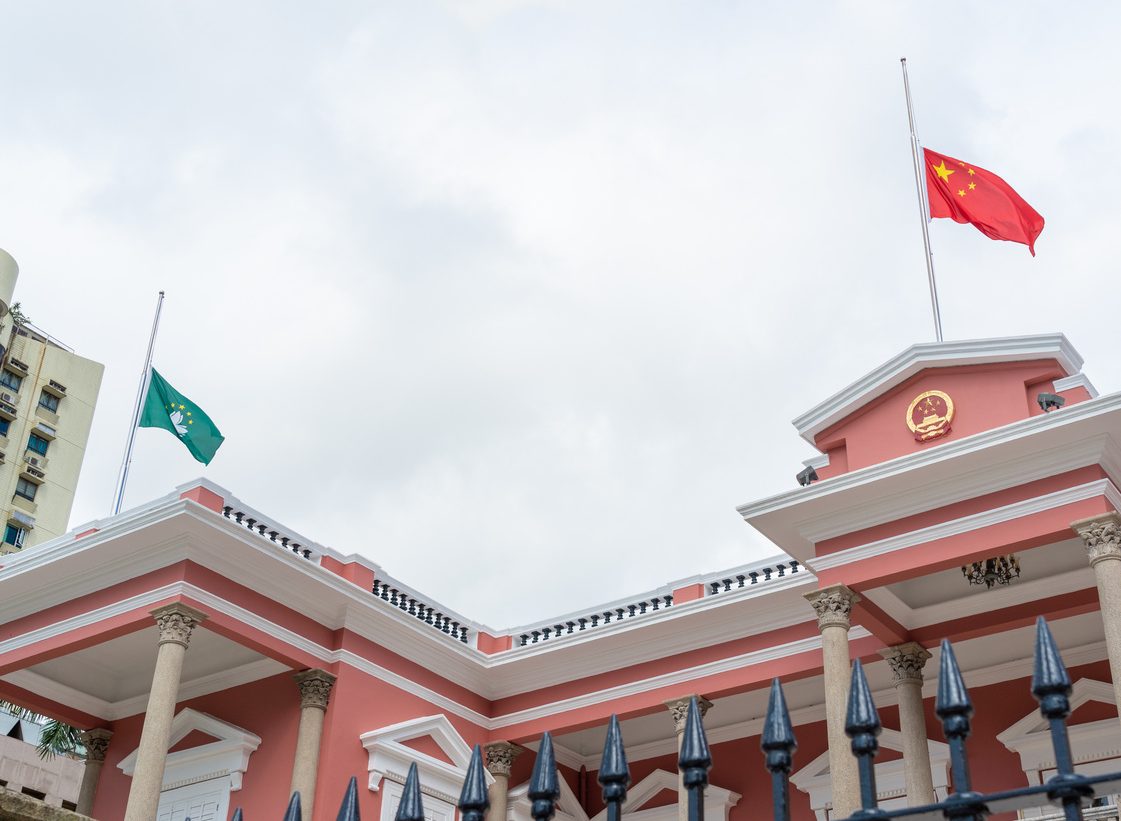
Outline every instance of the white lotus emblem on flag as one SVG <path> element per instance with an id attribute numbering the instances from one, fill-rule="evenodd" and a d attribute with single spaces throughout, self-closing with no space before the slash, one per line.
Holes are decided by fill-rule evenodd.
<path id="1" fill-rule="evenodd" d="M 187 427 L 183 423 L 183 413 L 179 410 L 175 410 L 168 415 L 173 425 L 177 434 L 181 437 L 186 435 L 188 431 Z"/>

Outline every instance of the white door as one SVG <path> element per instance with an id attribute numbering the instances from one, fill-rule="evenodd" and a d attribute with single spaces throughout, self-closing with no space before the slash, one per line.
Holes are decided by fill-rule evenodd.
<path id="1" fill-rule="evenodd" d="M 157 811 L 156 821 L 226 821 L 228 812 L 230 785 L 228 777 L 201 782 L 165 791 L 161 795 Z"/>

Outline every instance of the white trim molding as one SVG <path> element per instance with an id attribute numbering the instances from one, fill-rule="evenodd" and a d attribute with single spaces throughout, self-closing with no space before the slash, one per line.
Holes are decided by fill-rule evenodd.
<path id="1" fill-rule="evenodd" d="M 172 720 L 169 750 L 195 730 L 218 740 L 179 751 L 167 755 L 161 790 L 168 790 L 216 778 L 228 778 L 229 790 L 240 790 L 243 776 L 248 767 L 251 754 L 260 746 L 261 737 L 211 715 L 185 707 Z M 119 762 L 118 767 L 126 775 L 132 778 L 138 753 L 137 748 Z"/>
<path id="2" fill-rule="evenodd" d="M 1063 378 L 1057 379 L 1053 381 L 1053 386 L 1056 393 L 1061 393 L 1074 388 L 1079 387 L 1086 389 L 1091 399 L 1096 397 L 1100 394 L 1084 373 L 1080 372 Z"/>

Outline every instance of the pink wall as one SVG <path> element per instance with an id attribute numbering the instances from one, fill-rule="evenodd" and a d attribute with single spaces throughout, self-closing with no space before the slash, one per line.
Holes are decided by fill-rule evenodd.
<path id="1" fill-rule="evenodd" d="M 228 690 L 179 703 L 177 710 L 188 707 L 207 713 L 258 735 L 263 741 L 249 759 L 249 768 L 244 777 L 242 790 L 231 794 L 232 807 L 241 806 L 247 818 L 280 818 L 287 804 L 286 790 L 290 780 L 299 715 L 298 688 L 289 674 L 282 674 Z M 116 765 L 138 747 L 143 714 L 119 720 L 112 725 L 114 736 L 108 750 L 93 810 L 93 817 L 100 819 L 115 819 L 123 817 L 131 780 Z"/>
<path id="2" fill-rule="evenodd" d="M 1040 414 L 1035 398 L 1040 391 L 1053 392 L 1052 380 L 1066 375 L 1055 360 L 926 369 L 818 435 L 815 440 L 820 450 L 830 453 L 830 464 L 817 472 L 822 479 L 861 468 Z M 916 442 L 906 422 L 907 408 L 916 396 L 928 390 L 939 390 L 948 394 L 954 402 L 955 413 L 949 434 L 925 443 Z M 1083 399 L 1084 391 L 1069 392 L 1068 404 Z"/>
<path id="3" fill-rule="evenodd" d="M 362 818 L 376 819 L 380 810 L 380 793 L 368 791 L 368 754 L 358 739 L 363 733 L 411 719 L 443 713 L 442 709 L 418 697 L 396 688 L 347 665 L 339 665 L 335 685 L 326 719 L 317 788 L 317 819 L 321 812 L 324 818 L 334 818 L 347 782 L 352 775 L 357 776 L 360 785 L 359 800 Z M 485 743 L 487 739 L 485 730 L 455 715 L 447 714 L 449 720 L 468 745 Z"/>

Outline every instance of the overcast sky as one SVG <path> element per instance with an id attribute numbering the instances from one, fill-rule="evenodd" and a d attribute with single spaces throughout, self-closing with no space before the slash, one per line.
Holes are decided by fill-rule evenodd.
<path id="1" fill-rule="evenodd" d="M 126 505 L 135 506 L 203 473 L 283 523 L 344 552 L 360 552 L 439 601 L 497 627 L 526 623 L 764 556 L 775 549 L 741 522 L 735 505 L 790 488 L 811 448 L 797 437 L 790 419 L 932 331 L 899 65 L 907 55 L 923 144 L 999 173 L 1047 218 L 1037 255 L 942 219 L 931 227 L 947 339 L 1064 331 L 1087 360 L 1087 372 L 1104 393 L 1121 386 L 1119 265 L 1121 8 L 1113 4 L 994 3 L 526 2 L 512 0 L 376 3 L 228 2 L 34 3 L 0 0 L 0 244 L 21 263 L 17 296 L 34 322 L 107 367 L 71 525 L 107 514 L 158 289 L 168 293 L 155 361 L 162 374 L 213 416 L 228 440 L 206 469 L 163 430 L 141 430 Z"/>

